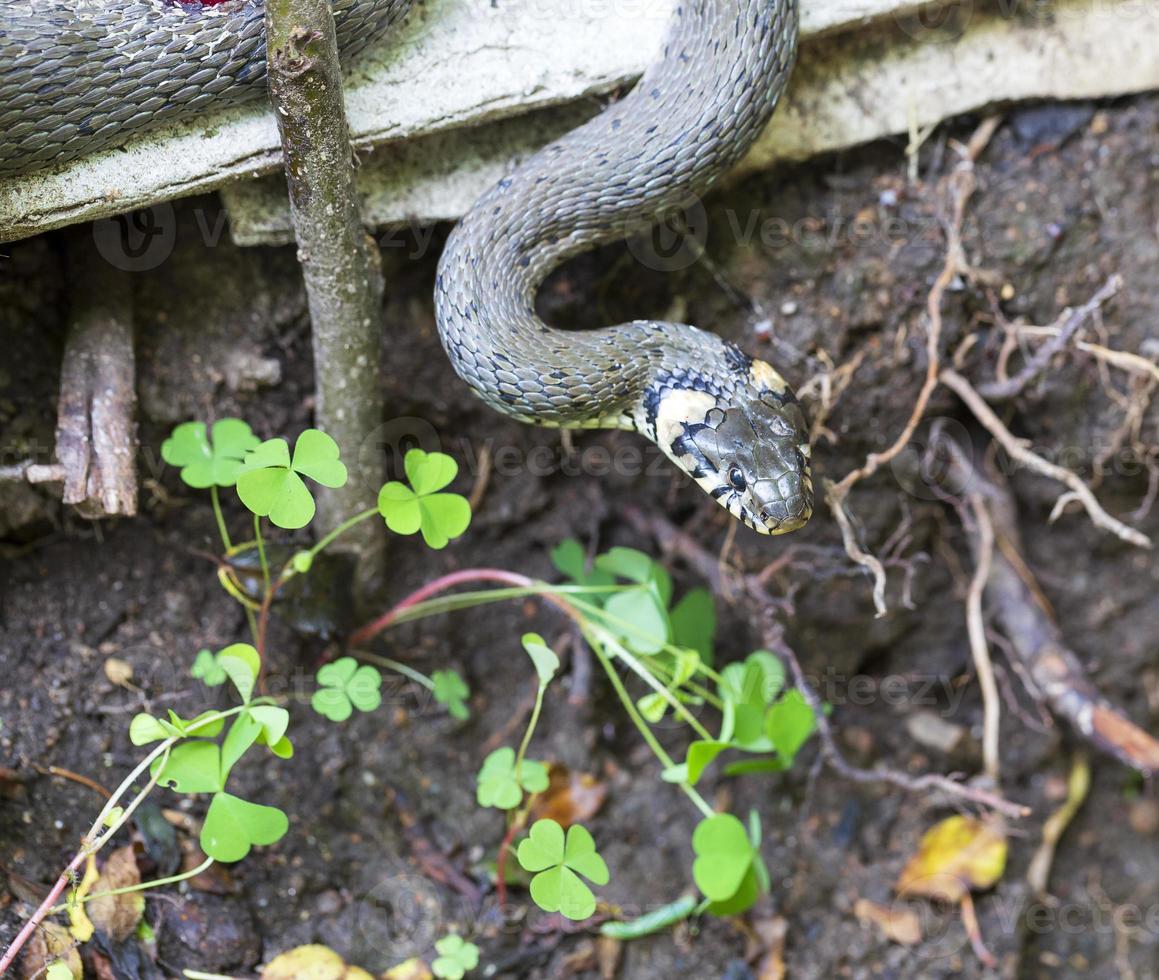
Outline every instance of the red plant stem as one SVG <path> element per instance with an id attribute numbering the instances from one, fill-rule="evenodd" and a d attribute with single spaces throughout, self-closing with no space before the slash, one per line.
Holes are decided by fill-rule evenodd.
<path id="1" fill-rule="evenodd" d="M 20 950 L 31 937 L 52 908 L 57 904 L 57 900 L 73 879 L 73 874 L 84 861 L 87 855 L 83 846 L 60 876 L 44 900 L 29 919 L 0 959 L 0 977 L 13 965 Z"/>
<path id="2" fill-rule="evenodd" d="M 488 568 L 473 568 L 450 573 L 432 581 L 410 594 L 378 618 L 354 632 L 347 643 L 350 648 L 363 646 L 394 622 L 402 612 L 454 586 L 475 582 L 491 582 L 519 588 L 526 588 L 535 585 L 534 581 L 528 577 L 500 569 Z"/>
<path id="3" fill-rule="evenodd" d="M 515 836 L 523 822 L 519 820 L 512 820 L 499 847 L 496 864 L 496 879 L 497 897 L 500 915 L 503 916 L 507 900 L 506 867 L 508 854 Z"/>

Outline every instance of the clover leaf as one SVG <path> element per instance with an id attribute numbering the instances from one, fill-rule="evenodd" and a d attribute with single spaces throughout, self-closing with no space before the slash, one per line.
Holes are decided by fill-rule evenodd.
<path id="1" fill-rule="evenodd" d="M 765 732 L 786 768 L 791 765 L 796 754 L 812 733 L 816 724 L 815 712 L 798 689 L 789 691 L 769 709 L 765 719 Z"/>
<path id="2" fill-rule="evenodd" d="M 243 504 L 255 515 L 268 518 L 274 525 L 286 529 L 297 529 L 306 526 L 314 516 L 316 506 L 312 495 L 302 477 L 307 477 L 326 487 L 337 488 L 347 483 L 347 467 L 339 459 L 339 448 L 331 437 L 316 429 L 307 429 L 297 438 L 292 459 L 286 440 L 279 438 L 268 440 L 255 447 L 245 458 L 242 471 L 237 480 L 237 492 Z"/>
<path id="3" fill-rule="evenodd" d="M 343 657 L 320 668 L 317 674 L 317 680 L 321 687 L 312 695 L 311 704 L 314 710 L 333 721 L 340 722 L 350 717 L 356 707 L 361 712 L 373 712 L 381 703 L 381 675 L 377 668 L 365 664 L 361 665 L 352 657 Z"/>
<path id="4" fill-rule="evenodd" d="M 210 687 L 220 686 L 227 678 L 226 672 L 219 664 L 215 655 L 209 649 L 203 649 L 198 652 L 190 671 L 192 677 L 199 679 L 206 685 Z"/>
<path id="5" fill-rule="evenodd" d="M 730 664 L 722 670 L 718 691 L 724 704 L 721 741 L 732 741 L 738 747 L 750 751 L 768 751 L 774 748 L 765 731 L 765 712 L 783 688 L 785 674 L 783 666 L 775 656 L 767 651 L 756 651 L 748 656 L 744 662 Z"/>
<path id="6" fill-rule="evenodd" d="M 194 489 L 203 489 L 213 486 L 228 487 L 234 485 L 241 470 L 246 453 L 261 442 L 246 422 L 233 418 L 225 418 L 213 423 L 210 437 L 204 422 L 188 422 L 177 426 L 161 446 L 162 459 L 168 464 L 181 467 L 180 479 Z"/>
<path id="7" fill-rule="evenodd" d="M 469 687 L 458 673 L 453 670 L 438 670 L 433 673 L 431 679 L 433 683 L 433 696 L 437 702 L 446 706 L 450 715 L 458 720 L 465 720 L 471 716 L 466 701 L 470 693 Z"/>
<path id="8" fill-rule="evenodd" d="M 469 525 L 471 517 L 470 506 L 467 500 L 459 494 L 439 492 L 455 478 L 459 467 L 452 457 L 438 452 L 428 453 L 420 449 L 410 449 L 404 460 L 404 467 L 410 486 L 397 481 L 388 482 L 381 488 L 378 499 L 378 510 L 390 530 L 400 535 L 410 535 L 420 531 L 428 547 L 441 550 L 449 541 L 462 535 Z"/>
<path id="9" fill-rule="evenodd" d="M 256 804 L 223 792 L 217 792 L 213 798 L 205 818 L 199 842 L 206 855 L 222 862 L 233 862 L 243 859 L 253 845 L 268 845 L 276 842 L 287 832 L 289 824 L 285 813 L 275 807 Z"/>
<path id="10" fill-rule="evenodd" d="M 458 934 L 450 934 L 435 942 L 435 949 L 440 954 L 431 965 L 431 972 L 442 980 L 460 980 L 470 970 L 475 968 L 479 961 L 479 948 L 474 944 L 466 941 Z"/>
<path id="11" fill-rule="evenodd" d="M 541 762 L 523 759 L 516 777 L 516 752 L 510 747 L 501 747 L 488 755 L 478 773 L 476 798 L 480 806 L 509 810 L 513 809 L 521 803 L 524 791 L 531 793 L 543 792 L 548 788 L 549 778 L 547 766 Z"/>
<path id="12" fill-rule="evenodd" d="M 755 820 L 748 831 L 739 819 L 731 814 L 721 813 L 704 819 L 697 825 L 691 840 L 696 857 L 693 867 L 693 876 L 697 886 L 710 902 L 709 910 L 718 915 L 734 915 L 747 910 L 768 887 L 768 872 L 759 853 L 759 824 Z"/>
<path id="13" fill-rule="evenodd" d="M 216 658 L 216 663 L 232 682 L 243 702 L 249 702 L 261 668 L 260 656 L 255 648 L 247 643 L 235 643 L 220 651 Z"/>
<path id="14" fill-rule="evenodd" d="M 579 921 L 591 916 L 597 907 L 594 895 L 580 875 L 597 885 L 607 885 L 609 878 L 607 865 L 597 851 L 591 834 L 582 825 L 574 824 L 567 830 L 566 838 L 561 824 L 549 819 L 540 819 L 530 829 L 529 836 L 520 843 L 517 852 L 518 861 L 525 870 L 534 874 L 530 884 L 531 897 L 540 908 L 548 912 L 559 912 L 568 919 Z"/>
<path id="15" fill-rule="evenodd" d="M 559 656 L 550 648 L 539 634 L 533 633 L 525 633 L 521 639 L 522 645 L 532 660 L 538 676 L 540 687 L 546 687 L 554 677 L 560 666 Z"/>

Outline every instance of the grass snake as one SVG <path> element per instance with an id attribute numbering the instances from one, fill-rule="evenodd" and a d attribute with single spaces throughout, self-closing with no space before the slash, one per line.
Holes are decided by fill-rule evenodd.
<path id="1" fill-rule="evenodd" d="M 809 519 L 813 502 L 806 420 L 791 390 L 774 368 L 714 334 L 686 324 L 644 320 L 588 331 L 562 331 L 545 324 L 535 313 L 535 297 L 546 276 L 568 258 L 610 241 L 701 195 L 744 154 L 767 124 L 795 62 L 798 0 L 676 0 L 662 49 L 630 94 L 517 166 L 481 198 L 453 230 L 439 262 L 434 299 L 439 333 L 455 371 L 494 409 L 525 422 L 560 427 L 632 429 L 647 436 L 714 499 L 754 530 L 771 535 L 797 529 Z M 0 176 L 57 165 L 119 143 L 134 131 L 263 95 L 265 74 L 263 7 L 255 0 L 192 4 L 158 0 L 0 0 Z M 346 58 L 391 29 L 411 5 L 411 0 L 333 0 L 340 47 Z"/>

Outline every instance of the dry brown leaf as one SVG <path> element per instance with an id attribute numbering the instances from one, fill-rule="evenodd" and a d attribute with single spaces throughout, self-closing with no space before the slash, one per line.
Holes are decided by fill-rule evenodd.
<path id="1" fill-rule="evenodd" d="M 133 676 L 133 667 L 127 661 L 114 657 L 110 657 L 104 661 L 104 673 L 110 682 L 118 686 L 128 686 Z"/>
<path id="2" fill-rule="evenodd" d="M 388 970 L 381 975 L 381 980 L 433 980 L 433 975 L 425 962 L 420 958 L 415 957 L 407 960 Z"/>
<path id="3" fill-rule="evenodd" d="M 619 970 L 623 952 L 623 943 L 611 937 L 601 935 L 596 938 L 596 954 L 601 980 L 614 980 Z"/>
<path id="4" fill-rule="evenodd" d="M 994 820 L 984 821 L 956 814 L 935 825 L 923 836 L 917 853 L 910 860 L 899 877 L 894 889 L 900 894 L 926 896 L 956 903 L 971 890 L 985 890 L 999 880 L 1005 869 L 1007 846 L 1003 824 Z"/>
<path id="5" fill-rule="evenodd" d="M 561 764 L 553 763 L 549 771 L 549 788 L 536 798 L 531 811 L 531 821 L 542 819 L 554 820 L 566 829 L 575 823 L 585 822 L 596 814 L 606 799 L 608 788 L 606 783 L 589 774 L 574 771 Z"/>
<path id="6" fill-rule="evenodd" d="M 855 904 L 854 913 L 860 922 L 876 925 L 888 940 L 906 946 L 915 946 L 923 939 L 920 919 L 915 911 L 895 905 L 889 908 L 877 904 L 861 897 Z"/>
<path id="7" fill-rule="evenodd" d="M 75 942 L 64 927 L 52 922 L 44 922 L 28 942 L 21 962 L 22 976 L 28 980 L 35 977 L 43 978 L 49 965 L 58 960 L 63 961 L 76 980 L 83 977 L 83 965 Z"/>
<path id="8" fill-rule="evenodd" d="M 118 942 L 125 940 L 134 932 L 145 908 L 145 896 L 139 892 L 116 895 L 103 895 L 102 893 L 137 885 L 141 882 L 140 874 L 132 847 L 126 846 L 113 851 L 109 856 L 99 877 L 92 886 L 91 897 L 86 904 L 86 912 L 94 926 Z"/>

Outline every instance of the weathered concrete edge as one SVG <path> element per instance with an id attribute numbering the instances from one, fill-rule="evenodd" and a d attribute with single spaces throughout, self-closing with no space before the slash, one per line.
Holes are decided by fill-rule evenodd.
<path id="1" fill-rule="evenodd" d="M 658 44 L 674 0 L 640 0 L 635 4 L 606 4 L 603 17 L 593 15 L 591 5 L 562 2 L 558 11 L 546 0 L 512 0 L 494 7 L 489 0 L 424 0 L 394 43 L 359 63 L 349 81 L 347 103 L 355 144 L 361 147 L 472 126 L 607 92 L 637 77 Z M 209 115 L 198 124 L 174 126 L 130 140 L 125 146 L 37 174 L 0 180 L 0 242 L 75 223 L 206 191 L 278 169 L 280 152 L 275 121 L 267 107 L 258 104 Z M 827 35 L 905 14 L 921 7 L 940 7 L 949 0 L 813 0 L 804 6 L 802 29 L 806 38 Z"/>
<path id="2" fill-rule="evenodd" d="M 884 46 L 875 34 L 839 36 L 807 45 L 784 107 L 734 175 L 739 177 L 784 160 L 797 161 L 907 131 L 911 121 L 921 127 L 993 104 L 1047 97 L 1061 99 L 1099 98 L 1159 88 L 1159 60 L 1145 53 L 1159 49 L 1159 14 L 1149 15 L 1127 30 L 1122 11 L 1138 9 L 1135 3 L 1092 5 L 1084 0 L 1069 14 L 1047 25 L 994 17 L 973 19 L 964 37 L 953 43 L 925 43 L 919 38 L 899 47 Z M 473 130 L 457 131 L 380 148 L 366 160 L 358 178 L 367 222 L 383 229 L 455 219 L 514 163 L 596 111 L 592 106 L 571 106 L 536 113 Z M 278 178 L 263 178 L 222 189 L 233 239 L 240 244 L 282 244 L 292 240 L 283 182 Z M 1089 52 L 1116 50 L 1115 74 Z M 397 241 L 384 234 L 384 246 Z"/>

